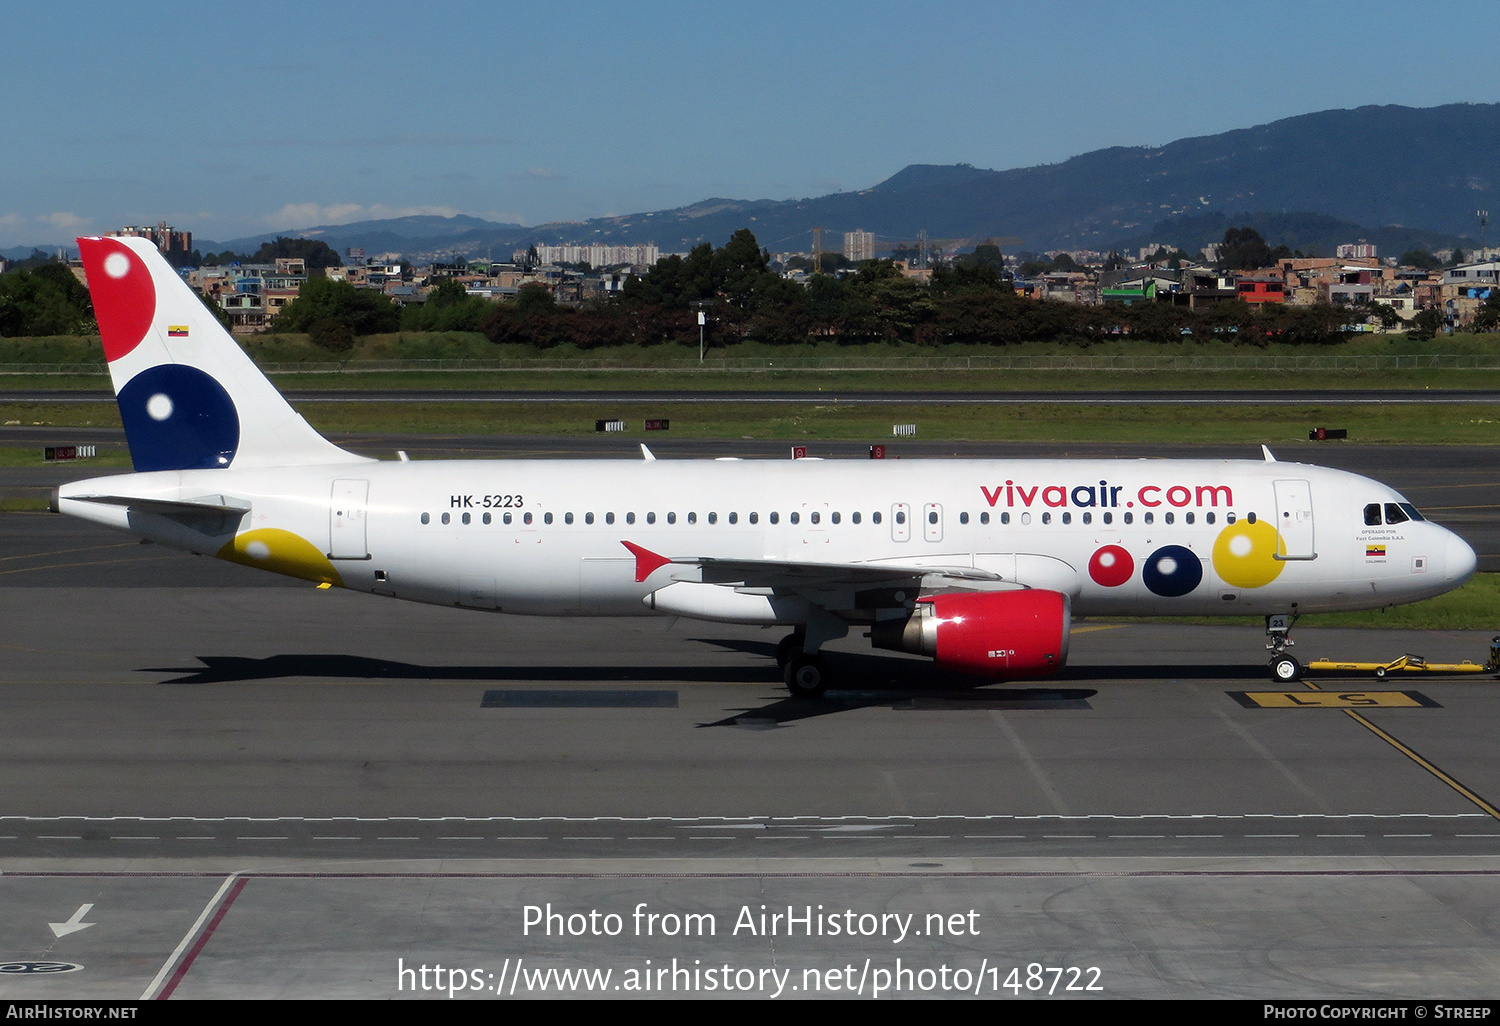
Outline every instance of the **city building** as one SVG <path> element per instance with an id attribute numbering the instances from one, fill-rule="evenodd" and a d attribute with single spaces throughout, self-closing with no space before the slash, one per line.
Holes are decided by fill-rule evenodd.
<path id="1" fill-rule="evenodd" d="M 846 260 L 857 263 L 874 259 L 874 234 L 856 228 L 856 231 L 844 233 L 843 254 Z"/>
<path id="2" fill-rule="evenodd" d="M 174 266 L 180 266 L 192 253 L 192 232 L 178 231 L 163 221 L 154 226 L 125 226 L 115 232 L 106 233 L 112 237 L 137 237 L 150 239 Z"/>

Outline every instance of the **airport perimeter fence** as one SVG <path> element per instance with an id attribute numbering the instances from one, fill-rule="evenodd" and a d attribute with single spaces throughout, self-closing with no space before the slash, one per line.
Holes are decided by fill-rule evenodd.
<path id="1" fill-rule="evenodd" d="M 273 374 L 436 372 L 545 372 L 770 373 L 785 371 L 855 372 L 860 371 L 967 371 L 1155 373 L 1167 371 L 1266 371 L 1270 372 L 1444 370 L 1500 370 L 1500 354 L 1365 355 L 1316 353 L 1292 354 L 1117 355 L 1080 353 L 1036 355 L 987 355 L 948 357 L 801 357 L 727 358 L 638 365 L 608 360 L 493 360 L 457 359 L 367 360 L 308 362 L 260 362 L 262 371 Z M 0 363 L 0 375 L 106 375 L 107 366 L 100 364 Z"/>

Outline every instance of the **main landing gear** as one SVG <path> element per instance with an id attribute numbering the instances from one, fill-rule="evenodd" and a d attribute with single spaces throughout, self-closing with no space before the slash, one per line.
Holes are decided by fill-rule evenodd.
<path id="1" fill-rule="evenodd" d="M 1298 618 L 1298 613 L 1270 615 L 1266 617 L 1266 633 L 1271 640 L 1265 647 L 1273 653 L 1269 665 L 1272 679 L 1279 683 L 1292 683 L 1298 681 L 1302 674 L 1302 667 L 1298 660 L 1285 650 L 1296 643 L 1289 636 L 1292 627 Z"/>
<path id="2" fill-rule="evenodd" d="M 821 696 L 828 688 L 830 677 L 826 661 L 818 654 L 805 652 L 806 633 L 799 630 L 783 638 L 777 647 L 776 658 L 783 680 L 794 697 L 805 698 L 815 698 Z"/>

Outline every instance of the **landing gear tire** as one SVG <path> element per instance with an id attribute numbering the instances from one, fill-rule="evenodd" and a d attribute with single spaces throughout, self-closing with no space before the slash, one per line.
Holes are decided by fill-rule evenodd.
<path id="1" fill-rule="evenodd" d="M 1387 676 L 1388 670 L 1383 666 L 1374 669 L 1374 674 L 1377 679 L 1383 679 Z"/>
<path id="2" fill-rule="evenodd" d="M 792 658 L 802 649 L 805 639 L 805 634 L 798 632 L 794 632 L 781 639 L 777 646 L 775 656 L 778 668 L 784 675 L 787 667 Z"/>
<path id="3" fill-rule="evenodd" d="M 797 651 L 787 662 L 784 673 L 784 679 L 792 695 L 801 698 L 817 698 L 826 691 L 830 681 L 828 666 L 823 658 L 815 654 L 810 655 Z"/>
<path id="4" fill-rule="evenodd" d="M 1283 654 L 1273 658 L 1270 663 L 1270 668 L 1272 679 L 1280 683 L 1291 683 L 1300 679 L 1302 672 L 1302 667 L 1296 658 Z"/>

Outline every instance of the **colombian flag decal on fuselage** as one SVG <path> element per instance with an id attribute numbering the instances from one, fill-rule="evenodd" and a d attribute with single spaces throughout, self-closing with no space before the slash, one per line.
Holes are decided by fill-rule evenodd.
<path id="1" fill-rule="evenodd" d="M 168 328 L 168 337 L 189 337 L 189 327 L 184 325 L 170 325 Z"/>
<path id="2" fill-rule="evenodd" d="M 1382 558 L 1386 556 L 1386 546 L 1382 545 L 1367 545 L 1365 553 L 1367 558 L 1374 557 Z"/>

